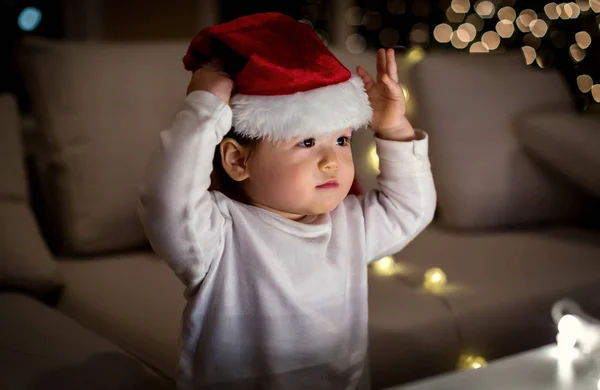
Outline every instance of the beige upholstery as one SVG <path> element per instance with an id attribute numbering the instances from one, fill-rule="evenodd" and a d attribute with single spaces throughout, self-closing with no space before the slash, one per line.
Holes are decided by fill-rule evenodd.
<path id="1" fill-rule="evenodd" d="M 158 376 L 130 355 L 58 312 L 23 294 L 0 293 L 0 312 L 2 316 L 0 323 L 0 389 L 39 390 L 135 390 L 174 389 L 173 383 Z"/>
<path id="2" fill-rule="evenodd" d="M 170 377 L 175 377 L 177 363 L 180 322 L 185 303 L 183 293 L 184 287 L 165 263 L 149 252 L 141 252 L 118 256 L 79 260 L 60 259 L 60 268 L 65 277 L 66 286 L 59 304 L 59 309 L 108 339 L 112 340 L 127 351 L 139 357 Z"/>
<path id="3" fill-rule="evenodd" d="M 61 269 L 67 281 L 67 286 L 59 306 L 62 311 L 88 325 L 99 334 L 113 340 L 121 346 L 171 377 L 175 376 L 176 371 L 181 315 L 184 307 L 183 286 L 167 266 L 152 254 L 140 253 L 121 257 L 101 258 L 90 260 L 60 260 Z M 371 356 L 373 381 L 379 386 L 393 384 L 421 377 L 452 368 L 458 350 L 456 336 L 452 326 L 452 320 L 443 305 L 430 297 L 413 291 L 398 280 L 372 275 L 370 282 Z"/>
<path id="4" fill-rule="evenodd" d="M 21 120 L 16 101 L 13 95 L 9 94 L 0 94 L 0 198 L 10 198 L 24 201 L 28 198 L 26 181 L 25 176 L 23 151 L 20 134 L 21 126 Z"/>
<path id="5" fill-rule="evenodd" d="M 524 147 L 541 161 L 562 174 L 600 199 L 600 116 L 586 115 L 569 111 L 563 112 L 562 111 L 532 113 L 525 115 L 517 121 L 518 135 Z"/>
<path id="6" fill-rule="evenodd" d="M 422 129 L 430 134 L 430 156 L 438 194 L 440 220 L 447 225 L 464 228 L 485 228 L 568 220 L 586 213 L 588 199 L 556 175 L 550 174 L 533 162 L 523 151 L 515 134 L 514 122 L 521 113 L 538 110 L 571 110 L 571 97 L 557 71 L 534 69 L 525 65 L 521 54 L 475 55 L 465 53 L 451 54 L 433 52 L 415 66 L 412 79 L 413 93 L 417 100 Z"/>
<path id="7" fill-rule="evenodd" d="M 43 293 L 57 288 L 62 285 L 62 280 L 56 263 L 49 252 L 42 238 L 35 220 L 31 211 L 25 202 L 4 201 L 0 199 L 0 287 Z"/>
<path id="8" fill-rule="evenodd" d="M 35 292 L 46 292 L 61 285 L 61 280 L 56 266 L 41 236 L 35 219 L 28 205 L 28 194 L 24 170 L 24 159 L 21 142 L 20 116 L 16 102 L 13 96 L 5 94 L 0 96 L 0 288 L 9 289 L 23 289 Z"/>
<path id="9" fill-rule="evenodd" d="M 447 290 L 441 296 L 450 306 L 457 319 L 457 324 L 464 338 L 463 347 L 474 349 L 486 357 L 491 358 L 555 341 L 556 329 L 550 317 L 550 309 L 553 302 L 569 295 L 596 315 L 600 315 L 600 231 L 588 231 L 576 229 L 550 229 L 531 231 L 516 231 L 501 233 L 487 233 L 483 232 L 466 234 L 433 226 L 427 229 L 403 250 L 397 257 L 398 261 L 412 271 L 403 275 L 404 280 L 421 289 L 424 271 L 431 267 L 440 267 L 447 275 L 449 283 Z"/>
<path id="10" fill-rule="evenodd" d="M 25 79 L 31 98 L 33 109 L 48 152 L 37 161 L 42 165 L 40 175 L 46 179 L 44 198 L 49 201 L 47 206 L 54 215 L 51 219 L 52 227 L 59 232 L 59 250 L 66 253 L 92 253 L 137 247 L 146 243 L 136 212 L 137 186 L 158 140 L 157 133 L 169 125 L 185 95 L 189 74 L 183 68 L 181 60 L 187 48 L 187 43 L 93 43 L 57 42 L 31 39 L 24 41 L 21 57 Z"/>

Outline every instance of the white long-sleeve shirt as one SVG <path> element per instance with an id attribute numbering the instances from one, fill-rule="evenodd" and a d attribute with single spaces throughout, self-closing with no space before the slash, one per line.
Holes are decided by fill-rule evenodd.
<path id="1" fill-rule="evenodd" d="M 432 220 L 435 205 L 435 193 L 427 151 L 427 136 L 421 132 L 422 139 L 407 143 L 376 139 L 380 164 L 379 189 L 360 197 L 349 196 L 331 213 L 307 217 L 301 221 L 292 221 L 266 210 L 234 201 L 216 191 L 208 191 L 215 147 L 231 127 L 232 115 L 231 108 L 209 92 L 196 91 L 187 96 L 171 127 L 160 134 L 160 145 L 152 160 L 146 177 L 140 188 L 139 214 L 148 237 L 156 253 L 166 260 L 186 286 L 187 305 L 183 315 L 178 384 L 180 389 L 368 389 L 368 380 L 365 368 L 368 337 L 367 278 L 367 262 L 399 251 Z"/>

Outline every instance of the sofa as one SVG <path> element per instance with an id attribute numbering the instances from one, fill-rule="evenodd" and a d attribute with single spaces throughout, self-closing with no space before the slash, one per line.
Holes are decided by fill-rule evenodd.
<path id="1" fill-rule="evenodd" d="M 0 250 L 2 265 L 0 303 L 7 319 L 0 326 L 0 388 L 41 389 L 54 382 L 57 388 L 174 388 L 181 314 L 185 306 L 184 287 L 164 261 L 155 255 L 145 238 L 136 213 L 137 187 L 161 130 L 168 126 L 184 97 L 189 76 L 180 63 L 188 42 L 77 42 L 27 38 L 21 43 L 19 62 L 32 110 L 21 120 L 13 97 L 1 97 L 2 168 L 0 207 L 3 211 Z M 415 109 L 413 123 L 430 134 L 430 153 L 439 201 L 437 215 L 432 225 L 393 258 L 394 264 L 375 262 L 369 269 L 370 373 L 375 390 L 453 370 L 462 353 L 477 354 L 490 360 L 555 341 L 556 330 L 549 313 L 553 301 L 570 296 L 592 315 L 600 315 L 600 232 L 598 228 L 597 155 L 600 125 L 597 118 L 574 111 L 568 89 L 555 71 L 529 69 L 515 53 L 476 55 L 432 52 L 417 64 L 399 63 Z M 352 140 L 358 179 L 364 191 L 374 188 L 378 169 L 372 163 L 372 133 L 361 129 Z M 446 272 L 449 284 L 433 293 L 423 287 L 423 274 L 434 266 Z M 341 61 L 351 68 L 360 63 L 373 72 L 373 52 L 354 55 L 332 48 Z"/>

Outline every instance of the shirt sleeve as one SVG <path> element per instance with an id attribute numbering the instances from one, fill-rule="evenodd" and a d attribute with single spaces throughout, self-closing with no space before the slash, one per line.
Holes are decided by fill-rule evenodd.
<path id="1" fill-rule="evenodd" d="M 366 254 L 369 262 L 398 252 L 423 230 L 432 221 L 436 205 L 436 194 L 430 167 L 428 155 L 428 137 L 426 133 L 417 131 L 417 140 L 406 142 L 392 141 L 375 138 L 376 148 L 379 158 L 380 174 L 378 178 L 378 188 L 367 193 L 360 199 L 364 220 Z"/>
<path id="2" fill-rule="evenodd" d="M 194 91 L 186 97 L 170 128 L 160 133 L 159 145 L 151 160 L 145 176 L 139 188 L 138 213 L 146 235 L 157 255 L 167 261 L 189 290 L 200 283 L 206 274 L 213 259 L 219 255 L 222 245 L 223 231 L 226 218 L 217 205 L 212 193 L 208 191 L 215 148 L 231 127 L 232 115 L 231 108 L 214 95 L 203 91 Z"/>

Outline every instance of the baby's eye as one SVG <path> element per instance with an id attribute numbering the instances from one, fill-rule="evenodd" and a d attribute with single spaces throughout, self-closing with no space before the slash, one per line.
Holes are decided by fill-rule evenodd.
<path id="1" fill-rule="evenodd" d="M 298 146 L 306 148 L 310 148 L 314 146 L 316 142 L 314 138 L 310 138 L 302 141 L 298 144 Z"/>
<path id="2" fill-rule="evenodd" d="M 350 144 L 350 137 L 344 136 L 340 137 L 339 137 L 336 142 L 337 142 L 337 145 L 342 146 L 346 146 Z"/>

